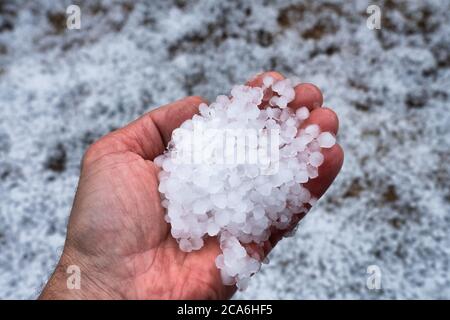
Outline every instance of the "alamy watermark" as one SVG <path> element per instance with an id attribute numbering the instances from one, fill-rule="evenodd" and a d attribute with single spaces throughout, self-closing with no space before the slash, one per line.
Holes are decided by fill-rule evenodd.
<path id="1" fill-rule="evenodd" d="M 77 5 L 71 5 L 67 7 L 66 12 L 67 17 L 66 22 L 67 29 L 72 30 L 77 30 L 81 29 L 81 10 L 79 6 Z"/>
<path id="2" fill-rule="evenodd" d="M 375 5 L 369 5 L 366 10 L 366 13 L 370 15 L 367 19 L 366 24 L 367 28 L 371 30 L 377 29 L 377 30 L 381 29 L 381 10 L 379 6 Z"/>
<path id="3" fill-rule="evenodd" d="M 367 289 L 372 290 L 379 290 L 383 287 L 381 285 L 382 275 L 381 268 L 377 265 L 369 265 L 366 271 L 368 275 L 366 282 Z"/>
<path id="4" fill-rule="evenodd" d="M 173 163 L 180 164 L 230 165 L 248 164 L 253 165 L 257 165 L 263 175 L 270 175 L 278 172 L 280 156 L 279 154 L 280 136 L 280 130 L 276 129 L 263 129 L 259 130 L 255 129 L 206 129 L 200 124 L 196 123 L 193 130 L 189 130 L 181 128 L 175 130 L 172 137 L 174 143 L 177 147 L 172 154 Z"/>
<path id="5" fill-rule="evenodd" d="M 81 287 L 81 271 L 79 266 L 75 265 L 69 265 L 67 269 L 66 268 L 66 273 L 69 274 L 69 275 L 66 282 L 67 288 L 70 290 L 79 290 Z"/>

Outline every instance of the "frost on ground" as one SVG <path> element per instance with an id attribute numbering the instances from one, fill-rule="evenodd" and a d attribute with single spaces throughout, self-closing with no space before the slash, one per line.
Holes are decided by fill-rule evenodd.
<path id="1" fill-rule="evenodd" d="M 57 261 L 64 238 L 65 228 L 78 177 L 79 165 L 83 150 L 96 138 L 130 121 L 151 108 L 190 94 L 202 95 L 210 99 L 229 90 L 234 83 L 243 83 L 250 75 L 263 70 L 276 70 L 316 84 L 323 90 L 326 104 L 336 110 L 341 120 L 339 141 L 346 153 L 343 170 L 327 194 L 303 221 L 296 236 L 282 241 L 273 252 L 270 265 L 263 267 L 240 298 L 450 298 L 450 237 L 447 232 L 450 227 L 450 97 L 450 3 L 441 1 L 380 1 L 383 17 L 381 31 L 366 28 L 366 1 L 277 1 L 270 5 L 265 1 L 155 1 L 144 3 L 125 1 L 84 1 L 82 5 L 82 30 L 65 30 L 65 10 L 70 1 L 43 1 L 1 1 L 0 11 L 0 298 L 34 298 Z M 382 273 L 382 290 L 369 290 L 366 286 L 368 265 L 379 265 Z"/>

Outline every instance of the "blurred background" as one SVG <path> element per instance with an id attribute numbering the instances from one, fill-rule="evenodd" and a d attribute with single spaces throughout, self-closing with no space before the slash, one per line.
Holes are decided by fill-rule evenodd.
<path id="1" fill-rule="evenodd" d="M 38 1 L 0 0 L 0 298 L 36 298 L 57 261 L 64 241 L 67 221 L 75 191 L 83 152 L 97 138 L 129 122 L 148 110 L 188 95 L 201 95 L 211 100 L 262 70 L 273 70 L 317 84 L 324 93 L 325 105 L 334 109 L 341 118 L 339 140 L 345 151 L 345 162 L 341 174 L 317 206 L 303 221 L 295 237 L 283 240 L 270 256 L 271 261 L 253 278 L 247 291 L 238 294 L 236 298 L 318 299 L 450 298 L 450 103 L 450 1 L 281 1 L 166 1 Z M 81 8 L 81 29 L 68 29 L 66 9 L 72 3 Z M 377 5 L 381 14 L 381 29 L 368 28 L 366 8 L 372 4 Z M 377 266 L 381 276 L 381 290 L 367 285 L 369 266 Z"/>

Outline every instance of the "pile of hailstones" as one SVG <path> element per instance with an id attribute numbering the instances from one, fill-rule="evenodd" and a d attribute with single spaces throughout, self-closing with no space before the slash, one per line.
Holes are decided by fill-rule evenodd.
<path id="1" fill-rule="evenodd" d="M 220 270 L 223 283 L 227 285 L 236 284 L 240 290 L 246 289 L 250 277 L 260 269 L 262 259 L 250 243 L 262 246 L 269 238 L 273 227 L 280 229 L 291 229 L 295 214 L 304 213 L 316 200 L 302 184 L 318 176 L 318 168 L 325 160 L 320 148 L 331 148 L 335 143 L 335 138 L 330 132 L 321 132 L 319 126 L 314 124 L 298 129 L 309 116 L 309 110 L 305 107 L 294 110 L 286 106 L 295 99 L 294 82 L 289 79 L 278 80 L 268 76 L 263 79 L 263 87 L 236 86 L 232 89 L 230 97 L 218 96 L 215 102 L 208 106 L 204 104 L 200 105 L 200 114 L 185 122 L 173 132 L 172 139 L 166 152 L 155 159 L 155 163 L 161 168 L 159 190 L 162 196 L 162 205 L 168 210 L 165 218 L 171 225 L 171 234 L 177 240 L 181 250 L 187 252 L 198 250 L 203 247 L 205 238 L 209 236 L 218 236 L 222 253 L 216 257 L 216 265 Z M 175 161 L 181 150 L 191 144 L 195 136 L 195 128 L 201 127 L 205 129 L 234 130 L 238 128 L 255 129 L 261 141 L 265 141 L 268 130 L 277 130 L 279 136 L 276 147 L 278 149 L 277 170 L 270 174 L 263 173 L 264 168 L 258 163 L 222 163 L 211 161 Z M 206 143 L 215 143 L 213 139 Z"/>

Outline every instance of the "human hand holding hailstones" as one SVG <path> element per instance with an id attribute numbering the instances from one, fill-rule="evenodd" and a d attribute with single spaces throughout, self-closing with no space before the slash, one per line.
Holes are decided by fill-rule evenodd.
<path id="1" fill-rule="evenodd" d="M 273 88 L 276 99 L 263 100 L 258 106 L 263 110 L 281 105 L 284 109 L 284 119 L 280 121 L 281 111 L 271 115 L 267 113 L 255 115 L 266 125 L 267 121 L 278 124 L 281 129 L 280 156 L 280 172 L 285 165 L 291 168 L 290 181 L 277 180 L 276 175 L 264 177 L 273 185 L 268 196 L 255 198 L 259 190 L 256 183 L 249 183 L 262 176 L 242 176 L 234 189 L 246 184 L 248 193 L 237 204 L 252 204 L 254 208 L 245 208 L 244 215 L 231 208 L 218 208 L 212 200 L 206 203 L 206 212 L 193 213 L 194 203 L 183 204 L 176 213 L 174 207 L 179 199 L 173 191 L 162 188 L 163 202 L 159 190 L 161 181 L 178 180 L 182 187 L 191 186 L 192 180 L 180 180 L 169 170 L 162 170 L 154 161 L 163 166 L 168 158 L 162 155 L 170 142 L 173 131 L 199 112 L 199 107 L 204 101 L 198 97 L 188 97 L 152 111 L 124 127 L 105 136 L 91 146 L 83 159 L 80 181 L 69 221 L 66 243 L 59 263 L 41 295 L 42 299 L 84 299 L 229 299 L 236 290 L 236 284 L 244 289 L 250 276 L 259 269 L 260 263 L 285 233 L 290 231 L 307 212 L 313 199 L 321 197 L 336 177 L 343 163 L 343 150 L 333 141 L 338 129 L 338 118 L 331 109 L 322 107 L 322 93 L 313 85 L 304 83 L 295 86 L 292 97 L 284 97 Z M 66 268 L 75 264 L 81 268 L 81 290 L 69 290 L 66 285 Z M 283 80 L 282 76 L 274 71 L 257 76 L 246 84 L 250 87 L 262 87 L 268 90 L 267 79 Z M 191 189 L 210 199 L 215 196 L 206 188 Z M 264 199 L 274 197 L 281 201 L 268 206 Z M 311 136 L 302 145 L 293 142 L 302 136 Z M 282 148 L 295 145 L 294 149 L 283 155 Z M 308 173 L 306 177 L 293 171 L 300 168 Z M 223 192 L 231 191 L 231 187 L 225 183 Z M 291 128 L 294 123 L 299 125 L 298 132 Z M 237 167 L 224 172 L 232 173 Z M 290 127 L 282 123 L 291 121 Z M 312 160 L 316 167 L 309 165 Z"/>

